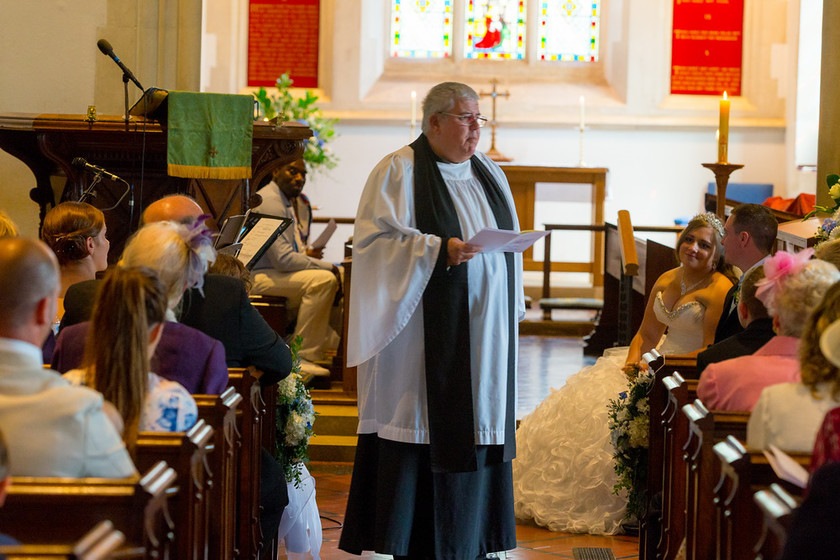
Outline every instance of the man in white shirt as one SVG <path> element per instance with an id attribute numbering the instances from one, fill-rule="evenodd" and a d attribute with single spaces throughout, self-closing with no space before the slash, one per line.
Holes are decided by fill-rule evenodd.
<path id="1" fill-rule="evenodd" d="M 16 476 L 91 477 L 121 478 L 135 475 L 136 471 L 120 435 L 103 410 L 103 398 L 100 393 L 84 387 L 74 387 L 57 373 L 43 367 L 41 347 L 50 329 L 57 310 L 57 301 L 60 282 L 56 258 L 44 243 L 24 238 L 1 238 L 0 243 L 0 422 L 13 460 L 11 474 Z"/>
<path id="2" fill-rule="evenodd" d="M 311 219 L 311 209 L 301 193 L 306 181 L 306 167 L 303 159 L 298 159 L 282 167 L 274 173 L 273 181 L 258 191 L 263 202 L 251 211 L 293 219 L 294 223 L 284 231 L 254 267 L 252 293 L 287 297 L 290 311 L 297 313 L 294 337 L 301 336 L 302 342 L 299 354 L 302 359 L 301 369 L 317 375 L 329 375 L 326 370 L 311 363 L 326 360 L 325 351 L 335 349 L 338 344 L 338 336 L 329 324 L 331 310 L 340 281 L 340 270 L 333 264 L 323 260 L 322 249 L 310 247 L 308 243 L 309 226 Z"/>

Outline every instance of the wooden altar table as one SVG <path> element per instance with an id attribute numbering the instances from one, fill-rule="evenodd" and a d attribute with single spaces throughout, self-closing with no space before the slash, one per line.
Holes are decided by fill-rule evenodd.
<path id="1" fill-rule="evenodd" d="M 604 225 L 604 205 L 607 168 L 527 166 L 500 165 L 509 181 L 519 219 L 521 231 L 535 229 L 536 183 L 561 183 L 568 184 L 569 188 L 580 188 L 580 185 L 588 185 L 591 190 L 591 202 L 590 225 Z M 604 237 L 603 232 L 593 232 L 590 262 L 577 263 L 560 261 L 551 263 L 551 272 L 585 272 L 593 275 L 593 286 L 601 286 L 603 282 L 603 255 Z M 542 271 L 543 263 L 533 259 L 533 248 L 529 248 L 523 253 L 524 271 Z"/>

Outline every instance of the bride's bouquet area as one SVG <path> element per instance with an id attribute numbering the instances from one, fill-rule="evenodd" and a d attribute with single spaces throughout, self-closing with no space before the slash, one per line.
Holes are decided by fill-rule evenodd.
<path id="1" fill-rule="evenodd" d="M 610 400 L 608 407 L 609 426 L 614 452 L 614 469 L 619 478 L 613 490 L 617 495 L 626 489 L 628 502 L 626 518 L 641 517 L 645 507 L 645 486 L 648 464 L 649 424 L 649 406 L 648 395 L 654 377 L 649 369 L 636 366 L 626 374 L 629 380 L 627 390 L 618 394 L 618 399 Z"/>
<path id="2" fill-rule="evenodd" d="M 299 336 L 291 346 L 293 368 L 288 377 L 277 384 L 277 414 L 276 419 L 277 441 L 275 457 L 283 467 L 290 502 L 283 513 L 278 532 L 278 540 L 284 541 L 287 558 L 304 559 L 309 555 L 318 560 L 322 541 L 320 517 L 315 498 L 315 481 L 307 469 L 309 441 L 313 434 L 313 424 L 316 416 L 309 392 L 304 385 L 300 371 L 300 360 L 298 353 L 301 341 Z"/>

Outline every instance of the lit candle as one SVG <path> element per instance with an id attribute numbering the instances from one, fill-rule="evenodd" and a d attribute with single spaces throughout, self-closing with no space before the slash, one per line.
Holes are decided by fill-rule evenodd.
<path id="1" fill-rule="evenodd" d="M 411 125 L 413 129 L 416 125 L 417 103 L 417 98 L 416 91 L 412 90 L 410 95 L 411 99 Z"/>
<path id="2" fill-rule="evenodd" d="M 729 130 L 730 100 L 728 100 L 727 94 L 725 91 L 723 97 L 720 101 L 719 112 L 720 110 L 719 123 L 718 146 L 718 163 L 728 163 L 728 140 Z"/>
<path id="3" fill-rule="evenodd" d="M 585 100 L 584 96 L 580 96 L 579 100 L 580 114 L 580 129 L 584 129 L 585 125 Z"/>

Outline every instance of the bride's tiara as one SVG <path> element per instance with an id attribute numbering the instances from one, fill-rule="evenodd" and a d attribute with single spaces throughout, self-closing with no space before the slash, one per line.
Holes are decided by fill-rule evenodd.
<path id="1" fill-rule="evenodd" d="M 723 238 L 724 234 L 724 228 L 722 223 L 715 213 L 710 212 L 707 212 L 696 215 L 691 221 L 698 220 L 703 222 L 709 226 L 715 229 L 720 238 Z"/>

